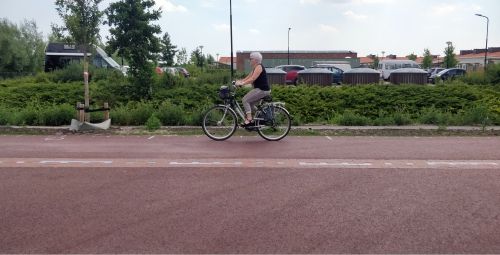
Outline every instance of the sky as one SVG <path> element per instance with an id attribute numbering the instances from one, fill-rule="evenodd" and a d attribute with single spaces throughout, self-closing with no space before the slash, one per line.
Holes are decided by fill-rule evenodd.
<path id="1" fill-rule="evenodd" d="M 421 56 L 427 47 L 434 55 L 442 55 L 448 41 L 453 43 L 457 53 L 461 50 L 485 47 L 486 31 L 486 19 L 473 14 L 479 13 L 489 17 L 489 47 L 500 47 L 500 1 L 495 0 L 310 0 L 232 0 L 233 32 L 234 55 L 238 51 L 286 51 L 289 44 L 290 50 L 321 51 L 351 50 L 358 53 L 358 57 L 374 54 L 379 56 L 391 54 L 405 56 L 413 53 Z M 215 56 L 230 56 L 230 15 L 229 0 L 155 0 L 157 8 L 162 8 L 162 18 L 155 23 L 160 25 L 163 33 L 168 32 L 174 45 L 179 48 L 186 48 L 188 54 L 199 46 L 203 46 L 203 53 Z M 62 21 L 55 10 L 55 0 L 1 0 L 0 5 L 0 18 L 19 24 L 25 20 L 34 20 L 45 37 L 49 35 L 51 23 L 62 25 Z M 103 0 L 99 8 L 104 9 L 117 0 Z M 109 27 L 102 25 L 101 36 L 105 42 Z"/>

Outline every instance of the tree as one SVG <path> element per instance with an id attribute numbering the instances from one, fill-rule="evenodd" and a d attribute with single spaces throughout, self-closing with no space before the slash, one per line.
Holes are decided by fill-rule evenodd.
<path id="1" fill-rule="evenodd" d="M 210 54 L 208 54 L 206 60 L 207 64 L 209 65 L 213 65 L 215 62 L 215 58 Z"/>
<path id="2" fill-rule="evenodd" d="M 455 49 L 452 43 L 451 42 L 447 42 L 448 46 L 446 47 L 444 52 L 445 56 L 443 62 L 443 66 L 446 68 L 451 68 L 455 67 L 458 63 L 456 56 L 454 52 Z"/>
<path id="3" fill-rule="evenodd" d="M 51 23 L 51 33 L 49 36 L 49 42 L 66 42 L 70 43 L 74 40 L 72 38 L 65 33 L 65 27 L 57 25 L 58 24 Z"/>
<path id="4" fill-rule="evenodd" d="M 194 64 L 199 67 L 203 67 L 204 61 L 205 63 L 205 58 L 202 53 L 201 46 L 198 46 L 191 54 L 191 58 L 190 62 Z"/>
<path id="5" fill-rule="evenodd" d="M 407 56 L 405 57 L 410 60 L 415 61 L 417 60 L 417 55 L 416 55 L 413 53 Z"/>
<path id="6" fill-rule="evenodd" d="M 90 49 L 90 46 L 96 44 L 100 38 L 99 31 L 99 26 L 101 23 L 103 12 L 99 10 L 98 5 L 102 0 L 56 0 L 56 9 L 59 15 L 62 19 L 65 25 L 66 26 L 58 29 L 59 35 L 63 35 L 63 32 L 67 32 L 70 34 L 64 38 L 66 38 L 83 47 L 84 59 L 84 73 L 88 73 L 88 58 L 87 53 Z M 84 79 L 85 93 L 85 107 L 89 108 L 90 101 L 89 96 L 89 90 L 88 79 Z M 90 114 L 86 114 L 85 119 L 90 122 Z M 54 31 L 54 25 L 53 27 L 53 33 Z"/>
<path id="7" fill-rule="evenodd" d="M 371 66 L 372 69 L 378 69 L 378 66 L 380 61 L 379 57 L 373 54 L 367 56 L 369 57 L 369 58 L 373 60 L 373 64 Z"/>
<path id="8" fill-rule="evenodd" d="M 35 21 L 29 21 L 25 20 L 20 26 L 14 24 L 3 18 L 0 22 L 0 72 L 12 73 L 33 72 L 41 71 L 43 66 L 45 44 L 42 33 L 38 31 L 38 28 Z"/>
<path id="9" fill-rule="evenodd" d="M 423 57 L 424 55 L 422 66 L 424 69 L 428 69 L 432 67 L 432 62 L 433 58 L 431 54 L 429 49 L 424 49 L 424 52 Z"/>
<path id="10" fill-rule="evenodd" d="M 135 99 L 148 98 L 152 93 L 151 88 L 153 71 L 151 61 L 155 60 L 157 55 L 160 51 L 160 42 L 157 36 L 161 31 L 159 26 L 150 23 L 157 20 L 162 16 L 160 10 L 150 10 L 156 3 L 152 0 L 122 0 L 111 4 L 106 11 L 108 18 L 107 24 L 111 27 L 110 32 L 111 36 L 109 39 L 106 49 L 108 53 L 118 52 L 118 56 L 126 58 L 130 64 L 130 68 L 131 80 L 134 86 L 131 94 Z"/>
<path id="11" fill-rule="evenodd" d="M 165 33 L 160 42 L 161 51 L 160 54 L 160 60 L 165 62 L 166 67 L 167 66 L 172 66 L 174 63 L 174 58 L 177 52 L 176 48 L 178 47 L 174 45 L 171 42 L 168 32 L 165 32 Z"/>
<path id="12" fill-rule="evenodd" d="M 180 48 L 182 49 L 177 52 L 177 63 L 180 65 L 184 65 L 188 63 L 188 57 L 186 48 Z"/>

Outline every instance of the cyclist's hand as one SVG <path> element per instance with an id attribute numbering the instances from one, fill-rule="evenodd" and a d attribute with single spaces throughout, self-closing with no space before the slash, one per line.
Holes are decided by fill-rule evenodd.
<path id="1" fill-rule="evenodd" d="M 244 83 L 240 80 L 237 80 L 235 83 L 235 85 L 241 87 L 243 84 Z"/>

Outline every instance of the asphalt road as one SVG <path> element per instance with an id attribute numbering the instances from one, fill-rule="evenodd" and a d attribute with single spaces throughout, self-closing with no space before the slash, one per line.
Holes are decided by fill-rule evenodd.
<path id="1" fill-rule="evenodd" d="M 258 137 L 234 137 L 224 142 L 214 142 L 205 137 L 147 136 L 62 135 L 58 136 L 0 136 L 0 253 L 500 253 L 500 137 L 288 137 L 279 142 L 267 142 Z"/>

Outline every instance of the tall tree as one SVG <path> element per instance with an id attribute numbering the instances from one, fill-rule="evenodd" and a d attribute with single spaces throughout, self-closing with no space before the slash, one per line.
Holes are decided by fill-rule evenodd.
<path id="1" fill-rule="evenodd" d="M 177 52 L 176 48 L 178 47 L 176 46 L 171 43 L 170 36 L 167 31 L 163 36 L 161 42 L 160 40 L 161 45 L 160 60 L 165 62 L 166 67 L 167 66 L 172 66 L 174 63 L 174 58 Z"/>
<path id="2" fill-rule="evenodd" d="M 99 26 L 102 20 L 103 12 L 99 10 L 98 5 L 102 0 L 56 0 L 55 3 L 57 12 L 64 22 L 65 26 L 62 30 L 68 32 L 71 39 L 74 43 L 83 47 L 84 59 L 84 73 L 88 73 L 88 59 L 87 52 L 89 52 L 91 46 L 97 43 L 100 38 L 99 31 Z M 84 79 L 85 86 L 85 107 L 89 108 L 89 90 L 88 79 Z M 90 122 L 90 114 L 86 114 L 86 120 Z"/>
<path id="3" fill-rule="evenodd" d="M 131 80 L 134 85 L 132 96 L 138 99 L 147 98 L 151 95 L 152 73 L 153 73 L 151 61 L 155 59 L 160 50 L 160 42 L 157 35 L 161 33 L 160 27 L 150 23 L 157 20 L 161 17 L 161 11 L 151 9 L 156 3 L 152 0 L 122 0 L 111 4 L 106 11 L 108 18 L 107 24 L 111 27 L 110 31 L 111 37 L 109 38 L 107 50 L 110 53 L 117 52 L 119 57 L 124 57 L 130 62 L 130 68 Z"/>
<path id="4" fill-rule="evenodd" d="M 416 61 L 418 56 L 415 54 L 413 53 L 405 57 L 408 59 L 411 60 Z"/>
<path id="5" fill-rule="evenodd" d="M 204 61 L 205 63 L 205 58 L 202 53 L 202 49 L 200 45 L 199 47 L 192 51 L 191 56 L 191 60 L 190 58 L 191 63 L 192 63 L 199 67 L 203 67 Z"/>
<path id="6" fill-rule="evenodd" d="M 371 66 L 372 69 L 378 69 L 378 66 L 380 61 L 379 57 L 373 54 L 367 56 L 369 57 L 369 58 L 373 60 L 373 64 Z"/>
<path id="7" fill-rule="evenodd" d="M 445 56 L 443 62 L 444 67 L 447 68 L 451 68 L 455 67 L 458 63 L 456 56 L 454 52 L 455 49 L 452 43 L 451 42 L 447 42 L 447 47 L 446 47 L 444 52 Z"/>
<path id="8" fill-rule="evenodd" d="M 177 56 L 177 63 L 180 65 L 184 65 L 188 63 L 188 57 L 186 48 L 182 48 L 178 51 Z"/>
<path id="9" fill-rule="evenodd" d="M 432 62 L 433 58 L 431 54 L 429 49 L 424 49 L 424 52 L 423 57 L 424 55 L 422 66 L 425 69 L 431 68 L 432 66 Z"/>
<path id="10" fill-rule="evenodd" d="M 38 31 L 38 28 L 35 22 L 26 20 L 18 26 L 5 19 L 0 19 L 0 72 L 12 73 L 29 72 L 36 72 L 42 70 L 43 64 L 45 44 L 42 33 Z"/>
<path id="11" fill-rule="evenodd" d="M 206 61 L 208 65 L 213 65 L 215 62 L 215 58 L 210 54 L 208 54 L 206 58 Z"/>

